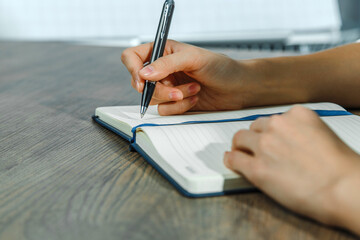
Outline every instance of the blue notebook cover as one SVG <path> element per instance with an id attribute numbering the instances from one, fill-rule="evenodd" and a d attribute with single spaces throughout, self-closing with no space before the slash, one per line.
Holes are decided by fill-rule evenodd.
<path id="1" fill-rule="evenodd" d="M 146 161 L 153 167 L 166 179 L 182 194 L 187 197 L 194 198 L 219 196 L 238 193 L 253 192 L 258 191 L 255 187 L 237 189 L 226 191 L 209 193 L 201 194 L 197 194 L 191 193 L 187 191 L 180 185 L 169 175 L 151 158 L 141 148 L 136 142 L 135 138 L 136 128 L 143 126 L 161 126 L 163 125 L 151 124 L 144 124 L 137 126 L 132 129 L 133 135 L 134 136 L 130 136 L 122 132 L 116 128 L 110 125 L 103 121 L 97 116 L 93 115 L 92 119 L 99 124 L 109 130 L 115 133 L 130 142 L 129 149 L 132 151 L 136 151 L 143 156 Z M 229 119 L 212 121 L 190 122 L 185 122 L 180 124 L 202 123 L 223 122 L 240 121 L 244 121 L 255 120 L 260 117 L 271 116 L 268 114 L 263 115 L 253 115 L 242 118 L 236 119 Z M 322 117 L 331 116 L 338 116 L 351 115 L 351 113 L 346 111 L 340 110 L 314 110 L 318 115 Z M 276 113 L 270 115 L 281 114 L 283 113 Z M 173 125 L 172 123 L 167 125 Z"/>

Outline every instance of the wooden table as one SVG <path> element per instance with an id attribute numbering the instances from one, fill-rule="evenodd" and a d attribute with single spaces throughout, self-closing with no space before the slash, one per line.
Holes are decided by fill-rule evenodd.
<path id="1" fill-rule="evenodd" d="M 187 239 L 355 239 L 353 235 L 344 231 L 329 228 L 307 219 L 302 218 L 280 206 L 262 193 L 255 193 L 200 199 L 190 199 L 182 196 L 137 153 L 128 151 L 128 144 L 118 136 L 94 123 L 90 118 L 97 106 L 138 104 L 140 95 L 131 89 L 128 72 L 120 62 L 121 48 L 114 48 L 79 46 L 59 43 L 27 43 L 1 42 L 0 47 L 0 230 L 0 239 Z"/>

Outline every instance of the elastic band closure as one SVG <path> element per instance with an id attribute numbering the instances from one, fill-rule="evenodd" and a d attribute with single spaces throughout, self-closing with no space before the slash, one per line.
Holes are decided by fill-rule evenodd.
<path id="1" fill-rule="evenodd" d="M 183 125 L 188 124 L 192 124 L 213 123 L 222 123 L 227 122 L 248 121 L 253 121 L 261 117 L 267 117 L 275 115 L 280 115 L 284 113 L 285 112 L 278 112 L 280 113 L 264 114 L 260 114 L 252 115 L 240 118 L 225 119 L 219 120 L 213 120 L 193 121 L 189 121 L 178 123 L 160 124 L 150 123 L 146 123 L 138 125 L 132 128 L 131 132 L 133 133 L 133 136 L 131 140 L 131 144 L 136 143 L 136 130 L 141 127 L 145 127 L 164 126 Z M 342 110 L 312 110 L 316 113 L 321 117 L 337 116 L 341 116 L 352 115 L 350 112 Z"/>

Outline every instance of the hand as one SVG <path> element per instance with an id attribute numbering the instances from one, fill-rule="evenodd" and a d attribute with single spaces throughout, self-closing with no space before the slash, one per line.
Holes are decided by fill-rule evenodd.
<path id="1" fill-rule="evenodd" d="M 122 55 L 122 61 L 132 75 L 131 84 L 138 92 L 143 92 L 144 80 L 158 81 L 151 104 L 159 104 L 159 114 L 163 115 L 180 114 L 190 110 L 231 110 L 243 108 L 245 105 L 245 99 L 250 99 L 250 95 L 255 95 L 255 78 L 251 81 L 247 81 L 251 75 L 245 74 L 245 63 L 238 62 L 223 55 L 214 53 L 201 48 L 169 40 L 164 51 L 165 55 L 143 69 L 143 63 L 149 61 L 153 43 L 144 44 L 137 47 L 126 49 Z"/>
<path id="2" fill-rule="evenodd" d="M 300 106 L 295 106 L 288 112 L 282 115 L 276 115 L 269 118 L 260 118 L 253 122 L 249 130 L 241 130 L 234 135 L 231 152 L 225 153 L 224 162 L 226 166 L 242 174 L 257 187 L 283 205 L 299 213 L 328 224 L 346 227 L 360 234 L 360 195 L 358 190 L 360 183 L 360 157 L 339 139 L 319 117 L 312 111 Z"/>

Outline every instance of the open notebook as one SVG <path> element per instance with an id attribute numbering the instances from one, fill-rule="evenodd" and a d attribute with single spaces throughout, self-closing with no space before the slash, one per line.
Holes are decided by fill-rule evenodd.
<path id="1" fill-rule="evenodd" d="M 138 152 L 182 193 L 187 196 L 196 197 L 221 195 L 229 193 L 254 190 L 253 186 L 243 177 L 225 167 L 223 163 L 223 155 L 225 151 L 230 149 L 233 135 L 239 130 L 249 128 L 252 121 L 259 117 L 286 112 L 291 106 L 282 106 L 233 111 L 205 113 L 192 113 L 184 115 L 168 116 L 159 116 L 155 107 L 150 107 L 144 118 L 140 120 L 139 106 L 100 107 L 96 109 L 93 119 L 100 124 L 128 140 L 132 148 Z M 338 135 L 344 141 L 355 151 L 360 152 L 360 117 L 353 115 L 338 105 L 330 103 L 302 104 L 316 111 L 322 118 Z"/>

